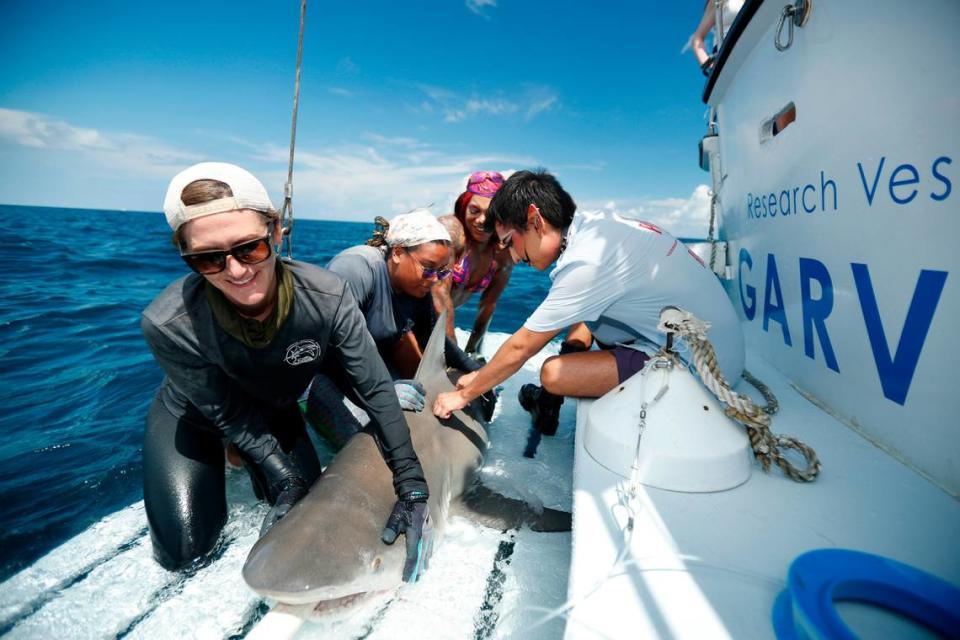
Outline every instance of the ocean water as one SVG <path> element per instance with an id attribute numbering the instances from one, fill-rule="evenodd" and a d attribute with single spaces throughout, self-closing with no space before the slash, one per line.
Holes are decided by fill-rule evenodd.
<path id="1" fill-rule="evenodd" d="M 139 313 L 171 281 L 188 272 L 171 247 L 169 230 L 161 213 L 65 209 L 0 205 L 0 213 L 16 231 L 0 237 L 0 258 L 7 268 L 0 287 L 0 580 L 4 580 L 106 516 L 142 499 L 142 439 L 144 414 L 162 376 L 139 332 Z M 324 266 L 340 250 L 366 240 L 373 224 L 297 220 L 294 237 L 295 258 Z M 550 285 L 546 275 L 520 264 L 498 305 L 490 331 L 512 334 L 545 295 Z M 459 327 L 471 327 L 477 297 L 457 313 Z"/>

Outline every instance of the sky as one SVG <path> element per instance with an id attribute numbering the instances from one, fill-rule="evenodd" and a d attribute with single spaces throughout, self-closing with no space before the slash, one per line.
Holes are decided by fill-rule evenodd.
<path id="1" fill-rule="evenodd" d="M 705 131 L 704 80 L 690 51 L 681 51 L 702 15 L 703 1 L 673 2 L 620 1 L 448 0 L 324 2 L 308 0 L 294 176 L 294 212 L 300 218 L 366 221 L 430 204 L 437 215 L 449 212 L 470 171 L 544 167 L 556 174 L 582 210 L 606 208 L 662 224 L 679 236 L 707 235 L 708 176 L 698 168 L 697 143 Z M 196 162 L 217 160 L 239 164 L 261 178 L 279 207 L 286 177 L 300 4 L 298 0 L 159 2 L 0 0 L 0 203 L 160 212 L 167 183 L 176 172 Z"/>

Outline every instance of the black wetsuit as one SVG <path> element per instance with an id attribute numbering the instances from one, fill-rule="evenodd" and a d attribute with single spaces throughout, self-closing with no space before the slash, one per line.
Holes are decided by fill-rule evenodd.
<path id="1" fill-rule="evenodd" d="M 205 297 L 205 279 L 194 273 L 169 285 L 143 313 L 140 326 L 150 347 L 166 375 L 148 413 L 144 450 L 144 497 L 156 558 L 166 568 L 178 568 L 211 550 L 226 519 L 223 437 L 233 443 L 255 475 L 258 464 L 281 448 L 310 484 L 319 476 L 320 466 L 295 403 L 317 373 L 335 372 L 349 380 L 357 398 L 373 420 L 373 434 L 393 475 L 396 494 L 428 489 L 389 375 L 353 297 L 341 278 L 328 271 L 297 261 L 284 261 L 294 280 L 292 308 L 270 344 L 263 348 L 250 348 L 221 329 Z"/>

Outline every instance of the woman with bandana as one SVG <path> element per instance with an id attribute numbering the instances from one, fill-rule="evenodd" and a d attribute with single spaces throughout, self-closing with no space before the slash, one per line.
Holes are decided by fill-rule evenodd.
<path id="1" fill-rule="evenodd" d="M 418 209 L 389 220 L 376 218 L 376 230 L 366 244 L 345 249 L 329 263 L 328 269 L 344 279 L 358 305 L 379 352 L 394 381 L 402 409 L 421 412 L 425 404 L 424 389 L 413 378 L 437 318 L 430 289 L 449 278 L 451 244 L 449 232 L 428 210 Z M 359 407 L 345 380 L 334 376 L 318 376 L 311 385 L 307 405 L 310 420 L 334 446 L 341 446 L 369 422 L 369 418 Z M 465 354 L 448 336 L 445 345 L 446 366 L 468 373 L 479 369 L 480 365 Z"/>

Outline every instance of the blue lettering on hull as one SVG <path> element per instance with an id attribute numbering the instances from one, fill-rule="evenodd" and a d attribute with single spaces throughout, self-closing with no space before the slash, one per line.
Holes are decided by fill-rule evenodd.
<path id="1" fill-rule="evenodd" d="M 855 163 L 865 204 L 868 208 L 878 204 L 893 204 L 899 206 L 915 205 L 919 203 L 942 202 L 948 199 L 952 193 L 951 166 L 953 162 L 951 156 L 941 155 L 929 163 L 894 162 L 888 163 L 885 155 L 876 160 Z M 746 220 L 792 219 L 803 213 L 805 218 L 813 214 L 838 212 L 840 199 L 838 181 L 827 175 L 825 171 L 819 170 L 819 178 L 801 186 L 794 186 L 776 191 L 750 192 L 746 194 Z M 856 189 L 844 190 L 845 195 L 849 191 L 856 193 Z M 929 197 L 929 201 L 924 198 L 924 193 Z"/>
<path id="2" fill-rule="evenodd" d="M 887 332 L 892 323 L 882 320 L 867 264 L 851 263 L 852 276 L 864 321 L 866 337 L 869 343 L 884 397 L 900 405 L 904 405 L 944 288 L 948 272 L 923 269 L 919 274 L 893 356 L 888 345 Z M 804 354 L 817 361 L 817 344 L 825 366 L 838 374 L 842 370 L 829 335 L 829 318 L 834 308 L 834 291 L 833 280 L 825 264 L 816 259 L 801 257 L 798 261 Z M 768 332 L 771 319 L 780 325 L 783 342 L 788 348 L 792 345 L 776 257 L 768 253 L 764 281 L 762 328 Z M 752 322 L 757 318 L 757 289 L 747 280 L 754 280 L 752 273 L 754 261 L 748 250 L 741 248 L 739 254 L 739 293 L 745 317 Z"/>
<path id="3" fill-rule="evenodd" d="M 782 292 L 774 255 L 768 254 L 764 302 L 763 325 L 764 332 L 769 330 L 769 320 L 773 320 L 781 325 L 784 343 L 788 346 L 792 346 L 785 310 Z M 771 295 L 776 296 L 776 303 L 771 302 Z"/>
<path id="4" fill-rule="evenodd" d="M 803 318 L 804 346 L 805 356 L 815 360 L 814 345 L 814 329 L 819 340 L 825 361 L 828 367 L 836 372 L 840 371 L 826 327 L 825 321 L 833 309 L 833 290 L 832 281 L 825 265 L 817 260 L 806 258 L 800 258 L 799 262 L 801 289 L 801 305 Z M 818 300 L 813 299 L 811 284 L 812 280 L 818 282 L 821 290 L 821 295 Z"/>
<path id="5" fill-rule="evenodd" d="M 906 398 L 937 306 L 948 274 L 944 271 L 922 270 L 919 276 L 901 333 L 895 355 L 891 357 L 886 334 L 875 296 L 867 265 L 852 262 L 851 267 L 867 332 L 883 391 L 885 397 L 901 405 L 905 404 Z"/>

